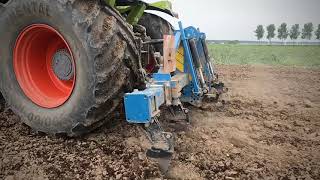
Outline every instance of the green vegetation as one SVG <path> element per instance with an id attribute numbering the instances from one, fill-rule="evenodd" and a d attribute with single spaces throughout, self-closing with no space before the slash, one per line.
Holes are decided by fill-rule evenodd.
<path id="1" fill-rule="evenodd" d="M 290 32 L 290 34 L 289 35 L 291 40 L 297 40 L 297 39 L 300 35 L 301 34 L 300 29 L 300 25 L 298 24 L 294 24 L 296 25 L 292 25 Z"/>
<path id="2" fill-rule="evenodd" d="M 285 41 L 287 38 L 289 34 L 287 27 L 287 24 L 285 23 L 283 23 L 279 26 L 278 31 L 278 38 L 283 41 Z"/>
<path id="3" fill-rule="evenodd" d="M 210 55 L 215 59 L 215 63 L 220 64 L 239 64 L 272 65 L 297 66 L 303 66 L 310 67 L 315 66 L 320 67 L 320 46 L 285 46 L 251 45 L 232 45 L 228 44 L 222 45 L 210 44 L 209 47 Z"/>
<path id="4" fill-rule="evenodd" d="M 315 31 L 315 35 L 317 40 L 320 40 L 320 25 L 319 23 L 317 30 Z"/>
<path id="5" fill-rule="evenodd" d="M 256 30 L 254 31 L 256 34 L 257 39 L 259 40 L 263 38 L 264 36 L 265 31 L 264 30 L 263 25 L 258 25 Z"/>
<path id="6" fill-rule="evenodd" d="M 300 26 L 299 24 L 295 24 L 291 26 L 290 30 L 287 24 L 288 23 L 283 23 L 277 28 L 278 33 L 277 37 L 284 42 L 287 40 L 288 36 L 289 36 L 291 40 L 296 40 L 300 37 L 305 40 L 311 40 L 313 36 L 313 30 L 316 37 L 315 39 L 320 40 L 320 23 L 318 26 L 318 30 L 317 28 L 314 32 L 314 26 L 312 22 L 304 24 L 304 25 L 301 31 L 300 30 Z M 271 24 L 266 27 L 267 35 L 266 37 L 269 41 L 271 44 L 271 40 L 275 37 L 275 24 Z M 255 31 L 254 32 L 258 40 L 260 40 L 264 38 L 265 31 L 263 25 L 258 25 Z"/>
<path id="7" fill-rule="evenodd" d="M 267 35 L 267 39 L 268 39 L 270 44 L 271 44 L 271 40 L 275 37 L 275 29 L 276 29 L 274 24 L 271 24 L 267 26 L 267 30 L 268 34 Z"/>
<path id="8" fill-rule="evenodd" d="M 311 39 L 313 30 L 314 30 L 313 23 L 307 23 L 303 26 L 305 27 L 302 29 L 302 34 L 301 38 L 304 39 L 310 40 Z"/>

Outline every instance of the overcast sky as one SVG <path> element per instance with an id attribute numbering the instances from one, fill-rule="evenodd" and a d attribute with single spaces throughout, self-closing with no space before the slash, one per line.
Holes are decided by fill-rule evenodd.
<path id="1" fill-rule="evenodd" d="M 258 24 L 268 25 L 268 24 L 273 23 L 277 26 L 283 22 L 287 22 L 289 26 L 296 23 L 303 25 L 304 23 L 313 22 L 316 27 L 320 22 L 320 0 L 174 0 L 173 3 L 174 7 L 174 11 L 178 12 L 180 18 L 185 25 L 193 25 L 198 27 L 203 31 L 207 33 L 208 39 L 235 40 L 256 40 L 253 32 Z"/>

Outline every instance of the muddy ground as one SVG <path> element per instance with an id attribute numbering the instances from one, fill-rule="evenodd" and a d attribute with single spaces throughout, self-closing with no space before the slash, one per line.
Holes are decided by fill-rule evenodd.
<path id="1" fill-rule="evenodd" d="M 50 137 L 33 133 L 29 128 L 22 124 L 16 116 L 9 110 L 1 110 L 0 117 L 0 179 L 145 179 L 161 178 L 176 179 L 320 179 L 320 70 L 288 67 L 242 66 L 218 66 L 222 78 L 226 84 L 231 89 L 227 98 L 229 101 L 225 107 L 210 106 L 204 109 L 191 108 L 192 125 L 176 133 L 176 151 L 172 163 L 172 167 L 168 175 L 164 177 L 155 163 L 145 157 L 143 141 L 145 141 L 143 134 L 136 126 L 129 125 L 120 117 L 85 137 L 77 139 L 72 139 L 61 137 Z"/>

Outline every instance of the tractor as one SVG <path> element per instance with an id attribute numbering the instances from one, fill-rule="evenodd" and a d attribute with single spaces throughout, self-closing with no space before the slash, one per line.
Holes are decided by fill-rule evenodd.
<path id="1" fill-rule="evenodd" d="M 22 122 L 29 126 L 35 131 L 53 135 L 80 136 L 89 132 L 112 120 L 112 113 L 118 110 L 119 105 L 123 106 L 127 122 L 142 126 L 152 143 L 152 147 L 146 153 L 151 157 L 165 157 L 173 154 L 173 133 L 165 132 L 161 126 L 161 116 L 164 107 L 170 111 L 174 117 L 183 117 L 188 124 L 188 109 L 183 106 L 187 103 L 199 107 L 206 101 L 214 102 L 218 101 L 223 93 L 227 90 L 219 80 L 208 51 L 205 34 L 198 29 L 191 26 L 186 28 L 179 21 L 179 28 L 175 30 L 170 23 L 150 10 L 177 17 L 169 1 L 163 1 L 148 3 L 138 0 L 0 0 L 0 91 L 8 107 L 19 116 Z"/>

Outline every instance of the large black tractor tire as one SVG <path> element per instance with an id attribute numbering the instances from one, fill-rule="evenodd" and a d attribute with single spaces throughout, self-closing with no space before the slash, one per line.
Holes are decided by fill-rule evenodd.
<path id="1" fill-rule="evenodd" d="M 26 124 L 31 127 L 36 131 L 51 134 L 65 134 L 69 136 L 77 136 L 88 132 L 100 126 L 106 121 L 110 119 L 110 115 L 120 103 L 125 92 L 129 91 L 143 81 L 139 71 L 138 53 L 132 29 L 119 14 L 109 8 L 101 6 L 99 0 L 10 0 L 2 9 L 0 20 L 0 90 L 9 106 L 21 119 Z M 40 24 L 38 23 L 49 25 L 58 31 L 67 41 L 73 53 L 75 61 L 75 69 L 76 80 L 72 94 L 66 102 L 59 107 L 51 108 L 44 108 L 31 101 L 26 95 L 20 87 L 14 71 L 13 58 L 13 51 L 17 39 L 21 31 L 32 24 Z"/>
<path id="2" fill-rule="evenodd" d="M 148 13 L 144 13 L 140 20 L 139 20 L 138 24 L 144 26 L 146 29 L 146 34 L 153 39 L 163 39 L 163 36 L 166 35 L 172 35 L 174 34 L 174 30 L 172 26 L 169 22 L 162 18 L 158 16 Z M 162 55 L 163 53 L 163 45 L 161 44 L 158 44 L 154 45 L 156 51 L 161 53 Z"/>

